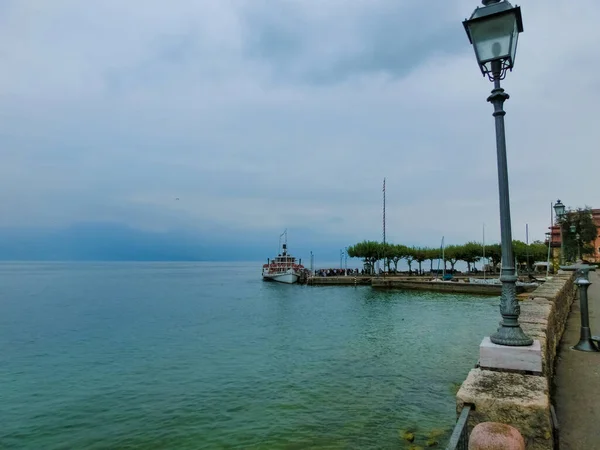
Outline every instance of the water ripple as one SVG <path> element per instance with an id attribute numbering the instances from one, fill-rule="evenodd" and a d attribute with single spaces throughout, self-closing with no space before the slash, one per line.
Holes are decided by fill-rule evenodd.
<path id="1" fill-rule="evenodd" d="M 300 449 L 372 449 L 405 448 L 399 432 L 412 427 L 421 446 L 432 429 L 449 430 L 454 421 L 454 384 L 461 381 L 476 360 L 479 342 L 497 324 L 497 299 L 407 292 L 379 292 L 366 288 L 315 288 L 261 283 L 254 265 L 237 264 L 230 272 L 226 266 L 203 264 L 0 264 L 0 284 L 4 301 L 0 305 L 0 385 L 11 387 L 3 393 L 4 424 L 0 432 L 0 448 L 61 449 L 65 448 Z"/>

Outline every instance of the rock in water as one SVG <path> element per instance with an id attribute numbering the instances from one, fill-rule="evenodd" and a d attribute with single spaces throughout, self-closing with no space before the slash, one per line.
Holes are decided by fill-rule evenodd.
<path id="1" fill-rule="evenodd" d="M 406 431 L 405 431 L 401 434 L 402 438 L 403 439 L 409 442 L 413 442 L 415 438 L 415 436 L 413 432 L 408 430 Z"/>

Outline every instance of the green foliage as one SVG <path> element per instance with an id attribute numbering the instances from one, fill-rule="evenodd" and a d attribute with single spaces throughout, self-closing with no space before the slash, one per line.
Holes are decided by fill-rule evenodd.
<path id="1" fill-rule="evenodd" d="M 422 270 L 422 263 L 428 260 L 430 261 L 430 270 L 434 269 L 434 261 L 441 259 L 441 252 L 440 248 L 410 247 L 399 244 L 388 243 L 384 244 L 374 241 L 364 241 L 348 247 L 348 256 L 362 258 L 368 271 L 372 271 L 376 261 L 383 260 L 384 266 L 389 270 L 397 271 L 398 265 L 401 260 L 405 260 L 409 268 L 409 272 L 412 273 L 412 264 L 417 261 L 420 274 Z M 469 272 L 477 262 L 482 260 L 483 254 L 483 244 L 474 241 L 461 245 L 450 245 L 444 248 L 445 260 L 450 263 L 452 271 L 459 260 L 467 263 Z M 518 263 L 528 264 L 530 269 L 535 261 L 547 260 L 547 245 L 539 241 L 534 242 L 528 245 L 516 239 L 513 243 L 513 250 Z M 485 248 L 485 256 L 495 267 L 501 260 L 501 244 L 487 244 Z"/>
<path id="2" fill-rule="evenodd" d="M 460 258 L 461 249 L 460 246 L 454 245 L 450 245 L 446 247 L 445 246 L 444 257 L 445 255 L 445 260 L 449 262 L 451 266 L 451 270 L 454 271 L 455 264 L 457 263 Z"/>
<path id="3" fill-rule="evenodd" d="M 375 241 L 364 241 L 349 247 L 348 246 L 347 252 L 349 257 L 355 257 L 362 258 L 366 268 L 368 272 L 373 273 L 374 263 L 380 259 L 381 259 L 383 253 L 382 244 Z"/>
<path id="4" fill-rule="evenodd" d="M 459 259 L 466 262 L 468 266 L 468 271 L 471 272 L 471 264 L 474 264 L 482 258 L 483 247 L 482 244 L 475 242 L 469 242 L 459 247 L 458 255 Z"/>
<path id="5" fill-rule="evenodd" d="M 489 259 L 494 267 L 501 262 L 501 248 L 500 244 L 492 244 L 490 245 L 486 245 L 485 248 L 485 257 Z"/>
<path id="6" fill-rule="evenodd" d="M 422 263 L 429 258 L 428 257 L 427 249 L 418 247 L 413 247 L 412 251 L 414 256 L 415 261 L 417 261 L 419 268 L 418 270 L 420 275 L 422 272 Z"/>
<path id="7" fill-rule="evenodd" d="M 409 250 L 406 246 L 402 245 L 393 245 L 392 248 L 392 261 L 394 264 L 394 271 L 397 271 L 397 266 L 399 261 L 404 258 L 409 254 Z"/>
<path id="8" fill-rule="evenodd" d="M 598 231 L 593 221 L 590 207 L 573 209 L 569 209 L 558 222 L 562 229 L 562 234 L 564 243 L 565 259 L 569 261 L 575 261 L 580 254 L 583 257 L 594 254 L 594 250 L 593 243 L 598 235 Z M 570 231 L 573 225 L 575 231 Z"/>
<path id="9" fill-rule="evenodd" d="M 545 260 L 547 257 L 547 245 L 538 241 L 528 245 L 520 240 L 515 240 L 513 243 L 513 251 L 516 259 L 519 264 L 525 264 L 528 270 L 532 270 L 533 265 L 536 261 Z"/>
<path id="10" fill-rule="evenodd" d="M 430 270 L 432 273 L 433 269 L 433 265 L 434 261 L 439 259 L 440 257 L 441 259 L 441 250 L 436 248 L 425 248 L 425 253 L 427 257 L 426 259 L 430 261 Z"/>

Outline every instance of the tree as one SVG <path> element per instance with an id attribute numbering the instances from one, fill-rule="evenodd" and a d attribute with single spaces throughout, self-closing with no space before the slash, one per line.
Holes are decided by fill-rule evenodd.
<path id="1" fill-rule="evenodd" d="M 434 260 L 439 259 L 440 259 L 440 253 L 439 249 L 436 249 L 429 248 L 425 249 L 427 255 L 427 259 L 430 260 L 430 273 L 433 273 L 433 264 Z"/>
<path id="2" fill-rule="evenodd" d="M 446 247 L 445 248 L 445 258 L 451 265 L 451 271 L 454 272 L 454 269 L 455 265 L 459 259 L 459 255 L 460 251 L 459 247 L 455 245 L 451 245 Z"/>
<path id="3" fill-rule="evenodd" d="M 415 252 L 414 248 L 411 248 L 405 247 L 406 249 L 405 256 L 404 254 L 404 259 L 406 259 L 409 269 L 409 275 L 412 275 L 412 263 L 414 262 L 415 258 Z"/>
<path id="4" fill-rule="evenodd" d="M 414 258 L 418 263 L 419 268 L 418 271 L 419 276 L 422 272 L 422 264 L 428 257 L 426 249 L 422 248 L 414 247 L 412 248 Z"/>
<path id="5" fill-rule="evenodd" d="M 593 244 L 598 235 L 598 230 L 592 219 L 591 208 L 587 207 L 583 208 L 577 208 L 576 210 L 568 209 L 566 213 L 561 218 L 559 223 L 562 229 L 562 234 L 564 242 L 563 245 L 566 259 L 571 261 L 576 259 L 580 255 L 583 257 L 589 255 L 593 255 L 595 251 Z"/>
<path id="6" fill-rule="evenodd" d="M 384 263 L 384 271 L 386 271 L 386 267 L 387 267 L 387 271 L 389 271 L 390 263 L 393 257 L 394 252 L 393 245 L 388 243 L 383 244 L 383 242 L 380 246 L 381 258 L 383 259 Z"/>
<path id="7" fill-rule="evenodd" d="M 486 245 L 485 248 L 485 252 L 486 258 L 489 258 L 491 260 L 494 272 L 496 270 L 496 266 L 500 263 L 501 259 L 501 248 L 500 244 L 492 244 L 490 245 Z"/>
<path id="8" fill-rule="evenodd" d="M 465 261 L 468 266 L 468 272 L 471 272 L 471 264 L 475 265 L 474 264 L 481 259 L 483 250 L 483 246 L 479 243 L 475 242 L 469 242 L 459 247 L 458 255 L 459 259 Z"/>
<path id="9" fill-rule="evenodd" d="M 533 270 L 533 264 L 537 261 L 545 260 L 547 257 L 547 247 L 544 243 L 537 241 L 529 245 L 519 240 L 513 240 L 513 249 L 514 255 L 518 263 L 526 265 L 528 271 Z"/>
<path id="10" fill-rule="evenodd" d="M 392 245 L 391 251 L 392 255 L 391 259 L 394 264 L 394 271 L 397 272 L 397 268 L 398 262 L 402 259 L 408 254 L 408 250 L 406 246 L 402 245 Z"/>
<path id="11" fill-rule="evenodd" d="M 380 243 L 375 241 L 364 241 L 347 248 L 348 256 L 362 258 L 366 268 L 369 273 L 373 273 L 374 264 L 381 258 L 382 248 Z"/>
<path id="12" fill-rule="evenodd" d="M 513 252 L 517 263 L 522 264 L 526 264 L 531 261 L 531 257 L 529 254 L 529 248 L 527 244 L 519 240 L 513 240 Z M 529 271 L 529 266 L 527 266 L 527 267 Z"/>
<path id="13" fill-rule="evenodd" d="M 540 241 L 534 241 L 530 246 L 530 253 L 532 260 L 532 264 L 536 262 L 543 261 L 547 260 L 548 254 L 548 246 L 544 242 Z"/>

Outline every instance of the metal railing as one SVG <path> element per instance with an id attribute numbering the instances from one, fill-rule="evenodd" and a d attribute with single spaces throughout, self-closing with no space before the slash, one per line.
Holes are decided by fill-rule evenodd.
<path id="1" fill-rule="evenodd" d="M 456 424 L 447 446 L 445 450 L 468 450 L 469 433 L 468 426 L 468 420 L 471 409 L 471 405 L 464 405 Z"/>

